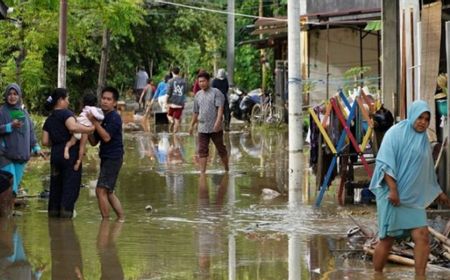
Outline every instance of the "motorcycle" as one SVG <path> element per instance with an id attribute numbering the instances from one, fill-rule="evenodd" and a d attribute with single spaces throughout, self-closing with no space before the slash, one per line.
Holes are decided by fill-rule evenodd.
<path id="1" fill-rule="evenodd" d="M 229 103 L 231 114 L 236 119 L 245 121 L 250 122 L 251 113 L 254 105 L 260 102 L 260 89 L 254 90 L 248 93 L 238 88 L 233 88 L 230 90 Z"/>

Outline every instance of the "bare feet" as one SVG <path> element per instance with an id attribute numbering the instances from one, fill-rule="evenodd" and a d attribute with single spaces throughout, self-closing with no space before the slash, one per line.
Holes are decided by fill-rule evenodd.
<path id="1" fill-rule="evenodd" d="M 64 149 L 64 158 L 66 159 L 70 159 L 69 147 L 66 146 Z"/>
<path id="2" fill-rule="evenodd" d="M 77 171 L 78 171 L 81 165 L 82 161 L 81 160 L 77 160 L 75 165 L 74 166 L 74 170 Z"/>
<path id="3" fill-rule="evenodd" d="M 120 223 L 124 223 L 125 221 L 125 217 L 123 216 L 121 217 L 117 217 L 117 220 L 116 221 Z"/>

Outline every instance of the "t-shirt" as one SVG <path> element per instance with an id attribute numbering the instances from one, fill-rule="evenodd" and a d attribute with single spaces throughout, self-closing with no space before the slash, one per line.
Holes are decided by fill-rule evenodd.
<path id="1" fill-rule="evenodd" d="M 122 131 L 122 121 L 120 115 L 115 110 L 106 114 L 104 119 L 101 124 L 101 125 L 109 134 L 111 138 L 109 142 L 104 142 L 100 137 L 97 131 L 94 133 L 94 137 L 100 142 L 100 146 L 99 157 L 103 159 L 103 158 L 114 159 L 121 159 L 124 153 Z"/>
<path id="2" fill-rule="evenodd" d="M 198 132 L 203 133 L 210 133 L 214 132 L 214 125 L 217 117 L 217 113 L 218 107 L 224 107 L 224 96 L 218 89 L 210 87 L 206 91 L 202 90 L 198 91 L 194 99 L 194 107 L 193 112 L 198 114 L 198 121 L 199 123 L 198 128 Z M 223 124 L 222 127 L 223 130 Z"/>
<path id="3" fill-rule="evenodd" d="M 57 109 L 59 110 L 54 110 L 46 120 L 43 127 L 44 131 L 48 132 L 51 143 L 51 162 L 56 159 L 61 159 L 64 154 L 64 150 L 66 143 L 71 139 L 72 135 L 66 126 L 65 123 L 67 119 L 74 116 L 73 112 L 67 109 Z M 71 158 L 78 158 L 79 142 L 78 143 L 70 148 L 69 152 Z"/>
<path id="4" fill-rule="evenodd" d="M 137 89 L 143 89 L 147 84 L 148 76 L 147 72 L 143 70 L 140 70 L 136 73 L 135 82 L 134 88 Z"/>
<path id="5" fill-rule="evenodd" d="M 175 77 L 169 81 L 168 84 L 167 95 L 168 93 L 168 103 L 174 105 L 176 105 L 176 107 L 184 107 L 185 99 L 185 95 L 187 94 L 187 90 L 188 90 L 186 81 L 183 78 L 179 77 Z"/>

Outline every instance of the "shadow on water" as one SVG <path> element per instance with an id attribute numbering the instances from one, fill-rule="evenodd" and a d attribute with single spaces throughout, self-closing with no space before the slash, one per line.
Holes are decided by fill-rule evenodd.
<path id="1" fill-rule="evenodd" d="M 83 181 L 86 187 L 82 189 L 76 208 L 78 216 L 72 221 L 48 220 L 45 200 L 30 200 L 27 208 L 23 209 L 23 216 L 3 221 L 1 225 L 0 242 L 0 280 L 16 266 L 22 266 L 29 276 L 17 279 L 244 279 L 374 279 L 370 262 L 362 258 L 363 254 L 347 245 L 346 231 L 354 225 L 346 216 L 353 211 L 363 211 L 369 213 L 364 217 L 366 224 L 375 224 L 374 206 L 337 207 L 331 194 L 327 196 L 322 208 L 316 209 L 312 206 L 315 194 L 306 162 L 307 156 L 302 155 L 295 159 L 299 172 L 290 172 L 289 157 L 287 150 L 287 133 L 282 131 L 242 130 L 238 128 L 224 135 L 230 158 L 230 171 L 227 175 L 223 170 L 218 155 L 211 149 L 207 175 L 202 175 L 197 171 L 195 137 L 184 133 L 173 136 L 161 130 L 125 134 L 126 157 L 118 180 L 117 193 L 126 212 L 126 222 L 122 224 L 109 221 L 101 222 L 95 196 L 95 181 L 98 171 L 98 158 L 92 153 L 85 159 Z M 40 177 L 41 185 L 30 187 L 30 192 L 40 192 L 48 180 L 48 169 L 46 165 L 35 167 L 33 162 L 26 176 Z M 384 279 L 413 279 L 413 269 L 390 265 Z M 264 188 L 276 191 L 278 196 L 263 195 Z M 432 279 L 448 279 L 443 276 L 430 271 Z M 11 258 L 16 252 L 22 252 L 20 258 Z M 289 185 L 301 186 L 293 191 L 289 189 Z"/>

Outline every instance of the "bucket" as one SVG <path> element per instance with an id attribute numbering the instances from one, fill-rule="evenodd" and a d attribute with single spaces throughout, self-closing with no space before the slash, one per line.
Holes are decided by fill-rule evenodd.
<path id="1" fill-rule="evenodd" d="M 436 105 L 437 111 L 439 116 L 446 116 L 448 115 L 447 106 L 447 100 L 445 99 L 439 99 L 441 100 L 436 100 Z"/>

